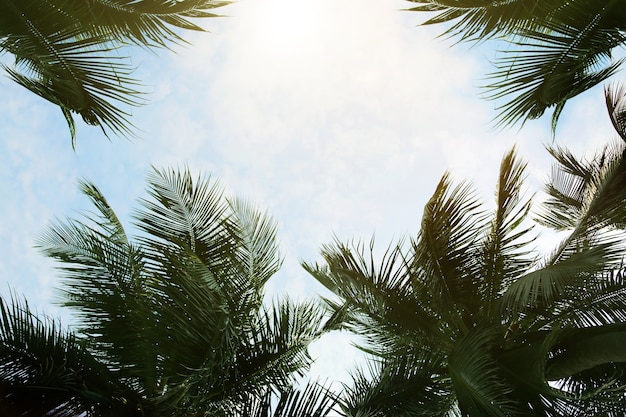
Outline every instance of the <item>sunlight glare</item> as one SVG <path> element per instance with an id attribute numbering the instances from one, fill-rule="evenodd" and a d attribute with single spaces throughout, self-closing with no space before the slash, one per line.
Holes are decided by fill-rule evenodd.
<path id="1" fill-rule="evenodd" d="M 261 39 L 256 39 L 263 44 L 264 48 L 284 50 L 294 50 L 311 47 L 316 37 L 323 32 L 321 17 L 321 2 L 310 0 L 266 0 L 259 3 L 260 15 L 256 17 L 263 27 L 256 32 Z"/>

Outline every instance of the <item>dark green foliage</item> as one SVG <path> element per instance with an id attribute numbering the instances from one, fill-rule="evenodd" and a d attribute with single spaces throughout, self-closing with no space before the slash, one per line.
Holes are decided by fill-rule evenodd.
<path id="1" fill-rule="evenodd" d="M 91 183 L 81 183 L 82 191 L 92 200 L 96 211 L 81 218 L 56 223 L 38 242 L 44 253 L 60 261 L 64 305 L 75 311 L 78 322 L 74 332 L 59 330 L 54 322 L 37 319 L 22 303 L 1 304 L 4 323 L 0 337 L 0 406 L 40 415 L 49 412 L 56 416 L 85 415 L 198 416 L 230 416 L 252 407 L 260 417 L 277 407 L 274 416 L 292 416 L 329 410 L 335 401 L 331 393 L 313 383 L 302 392 L 293 386 L 311 363 L 306 347 L 326 330 L 324 311 L 318 304 L 278 300 L 268 307 L 263 302 L 263 286 L 280 266 L 273 221 L 241 200 L 227 200 L 218 186 L 205 179 L 193 180 L 189 172 L 155 171 L 149 177 L 151 197 L 141 201 L 143 207 L 135 212 L 135 225 L 142 233 L 132 241 L 99 190 Z"/>
<path id="2" fill-rule="evenodd" d="M 215 16 L 210 10 L 228 4 L 224 1 L 204 0 L 0 0 L 0 52 L 9 52 L 15 59 L 15 65 L 2 67 L 12 79 L 32 92 L 53 103 L 61 109 L 69 125 L 73 146 L 75 141 L 75 125 L 72 114 L 79 114 L 87 124 L 100 126 L 105 133 L 132 134 L 132 126 L 128 120 L 129 114 L 123 107 L 140 105 L 143 101 L 139 82 L 132 77 L 133 68 L 126 57 L 120 54 L 122 48 L 131 44 L 146 48 L 161 48 L 183 41 L 179 34 L 181 30 L 203 30 L 191 20 Z"/>
<path id="3" fill-rule="evenodd" d="M 564 233 L 564 238 L 554 251 L 541 258 L 532 247 L 537 237 L 529 217 L 531 200 L 523 197 L 524 167 L 512 150 L 502 160 L 493 213 L 483 209 L 466 183 L 455 187 L 445 174 L 424 210 L 420 233 L 408 245 L 401 243 L 390 246 L 381 262 L 374 261 L 373 248 L 339 243 L 323 248 L 324 265 L 305 264 L 305 268 L 341 300 L 326 300 L 330 309 L 343 317 L 344 327 L 364 337 L 361 346 L 377 363 L 366 373 L 358 373 L 342 404 L 347 416 L 401 416 L 405 415 L 478 416 L 582 416 L 591 415 L 624 416 L 626 357 L 626 283 L 623 264 L 626 210 L 626 146 L 623 142 L 606 148 L 593 159 L 580 160 L 564 149 L 550 149 L 557 163 L 546 189 L 549 197 L 542 204 L 538 216 L 540 223 Z M 609 89 L 606 100 L 615 126 L 622 126 L 624 97 L 618 97 Z"/>
<path id="4" fill-rule="evenodd" d="M 435 16 L 424 24 L 448 24 L 444 35 L 457 38 L 463 41 L 480 42 L 491 40 L 505 41 L 498 46 L 505 46 L 494 63 L 496 70 L 488 76 L 487 88 L 491 98 L 511 98 L 500 109 L 499 123 L 505 125 L 539 117 L 549 108 L 554 107 L 553 129 L 567 101 L 608 78 L 620 69 L 622 61 L 613 58 L 613 50 L 626 42 L 626 0 L 597 1 L 593 0 L 576 0 L 572 1 L 554 0 L 407 0 L 418 5 L 408 10 L 435 12 Z"/>

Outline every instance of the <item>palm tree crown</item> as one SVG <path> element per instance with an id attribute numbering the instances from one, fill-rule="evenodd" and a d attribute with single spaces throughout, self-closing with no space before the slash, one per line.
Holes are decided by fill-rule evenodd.
<path id="1" fill-rule="evenodd" d="M 126 45 L 138 45 L 146 48 L 165 47 L 181 40 L 180 30 L 203 30 L 191 20 L 216 16 L 212 10 L 229 2 L 212 0 L 114 0 L 0 0 L 0 50 L 12 54 L 16 60 L 13 66 L 3 65 L 3 68 L 12 79 L 32 92 L 58 106 L 62 111 L 70 128 L 73 146 L 75 139 L 75 125 L 72 114 L 79 114 L 87 124 L 100 126 L 106 134 L 110 131 L 120 134 L 132 133 L 128 112 L 119 106 L 136 106 L 143 102 L 139 82 L 131 77 L 133 69 L 125 58 L 117 52 Z"/>
<path id="2" fill-rule="evenodd" d="M 263 301 L 263 286 L 280 266 L 273 222 L 242 200 L 224 198 L 219 187 L 206 180 L 193 181 L 189 172 L 155 171 L 150 176 L 150 198 L 141 200 L 142 208 L 133 215 L 140 234 L 133 242 L 96 186 L 85 182 L 80 186 L 96 207 L 96 214 L 54 225 L 41 239 L 39 244 L 44 253 L 62 262 L 64 305 L 76 311 L 78 323 L 74 332 L 64 331 L 52 321 L 37 318 L 24 302 L 0 303 L 0 408 L 28 410 L 29 415 L 74 416 L 84 413 L 88 415 L 193 416 L 266 416 L 274 406 L 274 416 L 323 415 L 334 403 L 332 394 L 314 383 L 300 391 L 294 387 L 295 376 L 301 376 L 311 361 L 306 347 L 325 331 L 324 311 L 313 302 L 296 304 L 288 300 L 276 301 L 268 307 Z"/>
<path id="3" fill-rule="evenodd" d="M 537 237 L 528 218 L 531 206 L 522 193 L 525 167 L 512 150 L 502 160 L 494 212 L 484 211 L 467 183 L 455 186 L 445 174 L 425 207 L 419 235 L 407 245 L 400 243 L 389 248 L 380 263 L 362 244 L 347 245 L 338 242 L 323 249 L 324 265 L 304 265 L 314 277 L 341 298 L 326 300 L 330 308 L 345 319 L 345 327 L 364 337 L 363 349 L 377 359 L 369 370 L 355 374 L 355 383 L 343 405 L 349 416 L 499 416 L 624 415 L 626 316 L 626 278 L 623 272 L 626 208 L 626 147 L 624 141 L 607 147 L 593 159 L 580 161 L 565 149 L 550 149 L 558 164 L 547 187 L 548 197 L 537 217 L 540 223 L 566 234 L 564 240 L 542 260 L 531 247 Z M 615 125 L 623 128 L 624 102 L 622 93 L 607 91 L 607 100 Z"/>

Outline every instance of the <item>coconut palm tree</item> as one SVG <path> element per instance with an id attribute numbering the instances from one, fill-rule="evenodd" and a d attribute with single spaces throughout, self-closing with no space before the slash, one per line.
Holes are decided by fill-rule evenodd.
<path id="1" fill-rule="evenodd" d="M 15 59 L 14 65 L 1 64 L 9 77 L 32 92 L 58 106 L 62 111 L 69 126 L 74 146 L 75 140 L 75 126 L 73 115 L 78 113 L 87 124 L 100 126 L 105 133 L 129 134 L 133 132 L 125 107 L 138 105 L 144 101 L 139 82 L 132 77 L 133 68 L 120 52 L 125 46 L 134 45 L 149 49 L 166 47 L 183 41 L 180 34 L 182 30 L 203 30 L 191 20 L 216 16 L 212 10 L 228 3 L 226 1 L 204 0 L 25 0 L 0 0 L 0 52 L 10 53 Z"/>
<path id="2" fill-rule="evenodd" d="M 510 101 L 502 105 L 499 122 L 504 125 L 539 117 L 549 108 L 554 107 L 553 124 L 554 129 L 565 104 L 568 100 L 594 86 L 611 76 L 621 67 L 622 59 L 613 59 L 613 52 L 616 47 L 624 45 L 626 38 L 626 4 L 624 0 L 600 1 L 576 0 L 572 1 L 554 0 L 407 0 L 418 5 L 408 10 L 434 12 L 435 16 L 427 20 L 425 24 L 448 24 L 444 34 L 461 40 L 479 43 L 486 40 L 505 40 L 504 47 L 495 62 L 496 71 L 488 75 L 487 87 L 491 98 L 509 97 Z"/>
<path id="3" fill-rule="evenodd" d="M 502 159 L 494 211 L 484 210 L 467 182 L 454 186 L 446 173 L 425 208 L 419 233 L 416 239 L 391 245 L 379 263 L 374 260 L 373 247 L 336 242 L 323 248 L 324 265 L 304 264 L 310 273 L 340 298 L 326 300 L 329 307 L 344 318 L 344 327 L 363 337 L 362 349 L 374 357 L 372 368 L 357 372 L 342 407 L 348 416 L 547 416 L 624 415 L 626 411 L 626 278 L 623 264 L 626 222 L 626 142 L 620 141 L 587 160 L 580 160 L 563 148 L 549 149 L 558 163 L 547 186 L 548 197 L 537 215 L 538 222 L 561 233 L 564 239 L 543 258 L 530 246 L 539 239 L 529 218 L 531 198 L 524 198 L 525 165 L 512 150 Z M 626 138 L 623 89 L 606 91 L 609 110 L 622 138 Z"/>
<path id="4" fill-rule="evenodd" d="M 122 415 L 151 416 L 323 416 L 335 404 L 331 392 L 314 384 L 298 389 L 295 383 L 311 362 L 306 347 L 332 325 L 318 304 L 311 302 L 298 304 L 280 299 L 268 306 L 264 301 L 263 287 L 280 265 L 273 221 L 240 199 L 226 199 L 218 185 L 205 178 L 194 180 L 189 172 L 155 170 L 148 176 L 150 197 L 141 201 L 142 208 L 133 213 L 138 236 L 131 240 L 101 192 L 92 183 L 81 182 L 81 189 L 93 202 L 95 213 L 53 224 L 38 242 L 43 252 L 61 263 L 63 305 L 74 310 L 76 323 L 70 331 L 50 319 L 36 316 L 20 298 L 0 302 L 0 410 L 3 416 L 14 410 L 34 416 Z"/>

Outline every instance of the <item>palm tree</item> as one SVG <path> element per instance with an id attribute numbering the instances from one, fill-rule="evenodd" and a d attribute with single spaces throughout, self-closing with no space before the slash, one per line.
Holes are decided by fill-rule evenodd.
<path id="1" fill-rule="evenodd" d="M 73 115 L 78 113 L 87 124 L 100 126 L 104 133 L 128 134 L 133 132 L 128 118 L 129 114 L 122 106 L 135 106 L 143 103 L 139 82 L 132 78 L 132 67 L 119 51 L 130 44 L 150 49 L 166 47 L 184 41 L 180 36 L 181 30 L 202 30 L 191 19 L 213 17 L 212 9 L 225 5 L 228 1 L 210 0 L 29 0 L 0 0 L 0 52 L 9 52 L 15 59 L 15 65 L 1 65 L 12 79 L 32 92 L 58 106 L 62 111 L 69 126 L 73 145 L 75 144 L 75 126 Z"/>
<path id="2" fill-rule="evenodd" d="M 468 184 L 453 185 L 448 175 L 444 175 L 424 210 L 420 234 L 406 245 L 400 242 L 390 247 L 379 263 L 374 260 L 373 249 L 358 243 L 328 245 L 322 250 L 325 265 L 304 264 L 310 273 L 340 298 L 325 300 L 330 308 L 343 317 L 345 327 L 364 338 L 361 348 L 374 357 L 371 368 L 357 372 L 342 409 L 350 416 L 549 416 L 624 415 L 626 411 L 626 276 L 623 263 L 626 235 L 626 143 L 622 141 L 606 148 L 592 159 L 581 161 L 564 148 L 549 149 L 558 163 L 547 186 L 548 197 L 537 216 L 538 222 L 565 235 L 560 244 L 543 259 L 531 247 L 538 237 L 529 218 L 531 199 L 523 197 L 524 165 L 512 150 L 502 160 L 493 213 L 483 209 Z M 620 135 L 626 142 L 624 90 L 606 91 L 609 110 Z"/>
<path id="3" fill-rule="evenodd" d="M 603 81 L 612 75 L 621 67 L 622 60 L 612 59 L 613 49 L 626 43 L 626 2 L 622 0 L 600 1 L 576 0 L 572 1 L 554 0 L 407 0 L 418 5 L 408 10 L 434 12 L 435 16 L 427 20 L 425 24 L 447 23 L 448 27 L 443 34 L 465 41 L 479 43 L 486 40 L 505 40 L 505 47 L 495 62 L 496 71 L 488 75 L 488 88 L 491 98 L 513 97 L 501 107 L 499 123 L 504 125 L 540 117 L 548 108 L 555 107 L 552 122 L 554 130 L 565 103 L 570 99 Z"/>
<path id="4" fill-rule="evenodd" d="M 141 200 L 142 208 L 133 214 L 139 234 L 132 242 L 114 212 L 95 185 L 82 181 L 81 188 L 94 204 L 96 213 L 54 224 L 38 243 L 43 252 L 61 263 L 63 305 L 77 312 L 74 330 L 65 330 L 55 321 L 33 314 L 24 300 L 0 301 L 0 412 L 5 416 L 14 409 L 31 416 L 124 416 L 275 416 L 324 415 L 334 404 L 333 393 L 313 383 L 299 390 L 294 384 L 311 362 L 306 347 L 332 325 L 320 305 L 312 302 L 296 304 L 288 300 L 278 300 L 269 306 L 264 303 L 263 286 L 280 267 L 274 222 L 240 199 L 226 199 L 218 185 L 201 178 L 193 182 L 190 172 L 155 171 L 148 177 L 150 198 Z"/>

